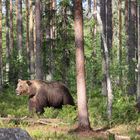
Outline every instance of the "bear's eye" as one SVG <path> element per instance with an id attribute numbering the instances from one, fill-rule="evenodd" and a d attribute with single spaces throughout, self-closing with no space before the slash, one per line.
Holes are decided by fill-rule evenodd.
<path id="1" fill-rule="evenodd" d="M 21 88 L 22 86 L 23 85 L 18 86 Z"/>

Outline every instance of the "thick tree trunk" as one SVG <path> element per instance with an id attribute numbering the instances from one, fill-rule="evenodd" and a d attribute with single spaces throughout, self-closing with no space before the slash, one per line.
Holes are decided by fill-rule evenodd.
<path id="1" fill-rule="evenodd" d="M 40 8 L 40 4 L 41 4 L 40 0 L 36 0 L 35 7 L 35 25 L 36 29 L 35 27 L 36 31 L 36 79 L 42 79 L 43 81 L 43 60 L 42 56 L 43 56 L 42 52 L 41 41 L 41 15 L 40 11 L 41 12 Z"/>
<path id="2" fill-rule="evenodd" d="M 86 91 L 85 75 L 84 56 L 84 48 L 83 31 L 83 19 L 82 8 L 82 4 L 81 0 L 75 0 L 74 18 L 74 24 L 75 36 L 76 54 L 76 71 L 77 87 L 77 91 L 78 109 L 78 128 L 82 130 L 88 130 L 90 129 L 90 125 L 89 118 L 87 102 Z"/>
<path id="3" fill-rule="evenodd" d="M 2 88 L 2 83 L 3 79 L 2 81 L 3 77 L 2 79 L 3 76 L 3 73 L 2 68 L 3 70 L 2 63 L 2 0 L 0 0 L 0 91 Z"/>

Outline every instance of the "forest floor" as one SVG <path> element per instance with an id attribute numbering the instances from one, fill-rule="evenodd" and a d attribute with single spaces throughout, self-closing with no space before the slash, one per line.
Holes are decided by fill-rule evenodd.
<path id="1" fill-rule="evenodd" d="M 21 119 L 13 118 L 1 118 L 1 124 L 3 123 L 5 126 L 5 128 L 7 123 L 8 127 L 19 127 L 26 130 L 31 136 L 33 139 L 34 140 L 128 140 L 135 139 L 140 140 L 140 126 L 130 125 L 126 125 L 124 124 L 115 126 L 111 128 L 103 127 L 92 127 L 93 130 L 91 131 L 80 132 L 74 131 L 76 129 L 77 125 L 75 124 L 66 123 L 62 120 L 58 119 L 52 119 L 40 118 L 42 119 L 34 118 L 35 119 L 31 118 L 24 117 L 26 118 L 19 118 Z"/>
<path id="2" fill-rule="evenodd" d="M 125 124 L 115 126 L 111 128 L 103 127 L 92 127 L 92 131 L 79 132 L 75 131 L 74 130 L 78 127 L 76 126 L 78 125 L 74 124 L 63 123 L 63 121 L 59 119 L 46 119 L 47 123 L 43 123 L 43 121 L 39 123 L 29 125 L 26 127 L 25 128 L 33 138 L 38 139 L 61 140 L 94 140 L 125 140 L 136 139 L 140 140 L 140 126 L 129 125 L 125 125 Z"/>

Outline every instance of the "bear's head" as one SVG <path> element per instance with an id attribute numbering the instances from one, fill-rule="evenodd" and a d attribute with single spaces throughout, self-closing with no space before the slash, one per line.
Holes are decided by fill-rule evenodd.
<path id="1" fill-rule="evenodd" d="M 32 83 L 28 80 L 23 80 L 19 79 L 18 82 L 16 90 L 17 95 L 27 95 L 29 92 L 29 87 L 31 84 Z"/>

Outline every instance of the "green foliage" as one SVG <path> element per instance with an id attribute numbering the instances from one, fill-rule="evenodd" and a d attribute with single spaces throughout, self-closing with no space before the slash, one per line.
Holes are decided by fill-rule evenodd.
<path id="1" fill-rule="evenodd" d="M 63 119 L 64 122 L 70 123 L 74 123 L 76 121 L 77 115 L 77 111 L 74 106 L 66 105 L 67 106 L 63 106 L 62 109 L 57 109 L 59 110 L 52 108 L 46 108 L 45 111 L 44 116 L 48 118 L 56 118 Z"/>
<path id="2" fill-rule="evenodd" d="M 11 89 L 7 89 L 9 90 L 6 90 L 1 93 L 0 94 L 0 116 L 3 117 L 7 117 L 8 115 L 17 117 L 21 117 L 27 115 L 28 115 L 27 102 L 27 98 L 25 97 L 21 97 L 17 96 L 13 90 Z"/>
<path id="3" fill-rule="evenodd" d="M 136 100 L 133 96 L 129 96 L 129 97 L 124 95 L 123 97 L 122 94 L 118 89 L 118 92 L 114 99 L 113 108 L 113 116 L 112 118 L 113 124 L 120 123 L 127 123 L 125 124 L 135 122 L 139 123 L 139 118 L 140 114 L 137 111 L 135 107 L 136 102 L 134 101 Z"/>

